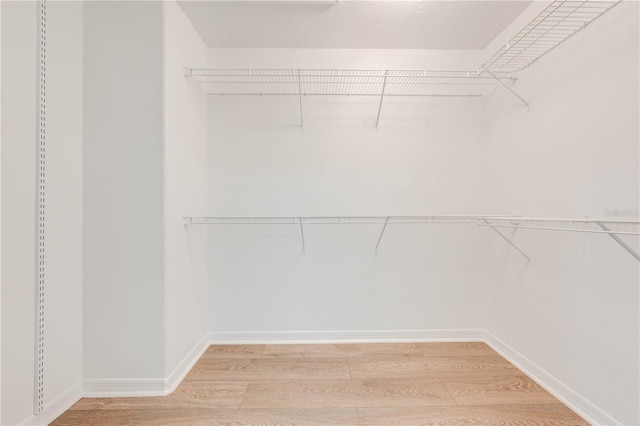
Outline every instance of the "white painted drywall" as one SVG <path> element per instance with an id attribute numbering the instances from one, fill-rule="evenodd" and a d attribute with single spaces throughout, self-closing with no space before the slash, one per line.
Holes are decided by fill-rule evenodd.
<path id="1" fill-rule="evenodd" d="M 2 173 L 2 133 L 0 130 L 0 320 L 2 317 L 2 247 L 1 241 L 2 241 Z M 2 71 L 1 73 L 2 67 L 2 5 L 0 2 L 0 125 L 2 122 Z M 0 325 L 0 372 L 1 374 L 2 358 L 2 328 Z M 0 384 L 0 424 L 2 420 L 2 387 Z"/>
<path id="2" fill-rule="evenodd" d="M 618 209 L 637 218 L 640 201 L 639 132 L 640 121 L 638 2 L 624 2 L 536 64 L 523 75 L 514 88 L 533 105 L 529 112 L 507 93 L 500 90 L 487 104 L 488 123 L 486 145 L 491 200 L 489 204 L 495 212 L 507 210 L 526 214 L 557 217 L 603 217 Z M 496 280 L 486 288 L 494 295 L 489 308 L 487 329 L 622 424 L 639 424 L 639 358 L 639 292 L 640 274 L 637 261 L 607 235 L 524 230 L 511 234 L 519 246 L 533 258 L 534 265 L 527 268 L 507 246 L 494 245 L 491 249 L 500 262 Z M 638 237 L 623 237 L 637 252 L 640 248 Z M 638 226 L 615 228 L 638 232 Z"/>
<path id="3" fill-rule="evenodd" d="M 45 408 L 81 380 L 82 372 L 82 2 L 54 2 L 48 5 L 47 58 L 47 143 L 46 256 L 45 399 Z M 2 186 L 2 264 L 2 302 L 2 351 L 2 424 L 17 424 L 30 417 L 33 410 L 35 247 L 35 134 L 37 24 L 35 2 L 2 2 L 3 108 L 2 137 L 3 143 Z"/>
<path id="4" fill-rule="evenodd" d="M 529 5 L 530 1 L 460 1 L 456 2 L 440 1 L 399 2 L 395 1 L 364 2 L 360 1 L 336 2 L 254 2 L 207 2 L 181 1 L 181 5 L 206 43 L 210 47 L 243 48 L 298 48 L 331 49 L 349 48 L 364 49 L 482 49 L 516 16 Z"/>
<path id="5" fill-rule="evenodd" d="M 2 247 L 3 264 L 2 275 L 2 352 L 3 424 L 16 424 L 32 413 L 33 401 L 34 280 L 35 180 L 35 105 L 36 57 L 34 49 L 36 45 L 36 14 L 35 3 L 3 2 L 2 51 L 3 56 L 2 129 L 3 138 L 2 191 Z"/>
<path id="6" fill-rule="evenodd" d="M 483 50 L 443 50 L 389 49 L 321 49 L 249 48 L 237 49 L 227 48 L 209 48 L 209 66 L 213 68 L 276 68 L 349 69 L 452 69 L 475 70 L 483 57 Z"/>
<path id="7" fill-rule="evenodd" d="M 209 97 L 209 211 L 210 215 L 303 215 L 354 215 L 483 214 L 484 165 L 477 161 L 482 152 L 483 103 L 472 100 L 384 100 L 379 130 L 374 129 L 379 100 L 354 97 L 303 98 L 305 131 L 299 129 L 299 109 L 296 97 Z M 426 329 L 477 328 L 482 322 L 484 290 L 477 283 L 486 281 L 491 270 L 482 245 L 491 232 L 473 225 L 388 226 L 376 257 L 374 250 L 381 226 L 305 226 L 306 254 L 301 253 L 300 229 L 296 226 L 262 227 L 250 226 L 210 227 L 210 331 L 244 331 Z M 434 52 L 292 50 L 210 49 L 210 65 L 223 68 L 242 67 L 430 68 L 437 61 L 443 68 L 460 65 L 464 57 Z"/>
<path id="8" fill-rule="evenodd" d="M 120 2 L 85 2 L 84 14 L 84 258 L 84 380 L 164 378 L 164 308 L 163 259 L 164 255 L 163 190 L 163 106 L 162 2 Z"/>
<path id="9" fill-rule="evenodd" d="M 183 217 L 193 214 L 205 215 L 207 208 L 207 172 L 206 151 L 207 107 L 206 96 L 197 84 L 185 77 L 183 66 L 206 67 L 207 49 L 180 7 L 173 1 L 164 2 L 164 230 L 165 342 L 165 377 L 169 376 L 199 340 L 205 335 L 207 328 L 206 234 L 183 224 Z"/>
<path id="10" fill-rule="evenodd" d="M 58 1 L 47 4 L 47 210 L 46 214 L 47 238 L 46 270 L 47 278 L 46 308 L 45 406 L 74 386 L 77 390 L 82 379 L 83 350 L 82 346 L 83 324 L 82 230 L 83 216 L 82 204 L 83 180 L 82 154 L 83 150 L 83 40 L 83 3 L 75 1 Z"/>

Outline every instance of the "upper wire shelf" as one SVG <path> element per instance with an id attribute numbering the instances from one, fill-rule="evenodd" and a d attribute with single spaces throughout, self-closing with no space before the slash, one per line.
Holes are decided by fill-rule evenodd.
<path id="1" fill-rule="evenodd" d="M 555 1 L 551 3 L 538 15 L 487 60 L 479 69 L 488 70 L 495 72 L 518 72 L 528 67 L 574 35 L 622 1 L 620 0 L 615 1 Z"/>
<path id="2" fill-rule="evenodd" d="M 185 68 L 185 76 L 191 78 L 199 84 L 206 94 L 217 95 L 294 95 L 299 97 L 300 127 L 304 129 L 303 96 L 316 95 L 370 96 L 380 98 L 375 128 L 379 125 L 383 99 L 389 97 L 483 97 L 501 85 L 528 107 L 529 103 L 512 88 L 518 72 L 534 63 L 622 1 L 618 0 L 558 0 L 552 2 L 540 13 L 475 71 L 445 70 L 389 70 L 295 69 L 197 69 Z"/>
<path id="3" fill-rule="evenodd" d="M 340 95 L 387 97 L 392 96 L 423 96 L 476 97 L 485 95 L 500 84 L 491 75 L 480 75 L 475 71 L 415 70 L 297 69 L 186 69 L 186 75 L 199 83 L 205 93 L 215 95 Z M 512 73 L 499 73 L 498 77 L 505 79 L 513 79 Z"/>

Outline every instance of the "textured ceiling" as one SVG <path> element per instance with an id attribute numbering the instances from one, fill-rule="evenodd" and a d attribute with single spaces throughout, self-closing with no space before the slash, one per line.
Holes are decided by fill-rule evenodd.
<path id="1" fill-rule="evenodd" d="M 348 48 L 407 49 L 483 49 L 521 12 L 529 5 L 530 1 L 372 1 L 311 2 L 299 1 L 279 2 L 261 1 L 199 1 L 179 1 L 182 8 L 209 47 L 250 48 Z"/>

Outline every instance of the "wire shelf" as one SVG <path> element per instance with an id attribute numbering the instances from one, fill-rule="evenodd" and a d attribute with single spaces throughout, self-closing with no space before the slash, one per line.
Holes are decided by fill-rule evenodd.
<path id="1" fill-rule="evenodd" d="M 270 217 L 260 216 L 230 217 L 226 216 L 218 217 L 184 217 L 185 225 L 263 225 L 300 224 L 317 225 L 382 224 L 386 223 L 397 224 L 440 223 L 474 223 L 481 219 L 485 219 L 504 221 L 507 223 L 515 218 L 514 216 L 479 216 L 457 215 L 433 215 L 429 216 L 304 216 L 300 217 L 292 216 L 288 217 L 284 216 Z"/>
<path id="2" fill-rule="evenodd" d="M 531 21 L 506 44 L 496 52 L 481 66 L 481 70 L 489 70 L 493 72 L 518 72 L 528 67 L 618 4 L 620 0 L 615 1 L 557 1 L 553 2 Z"/>
<path id="3" fill-rule="evenodd" d="M 299 96 L 300 126 L 304 130 L 303 96 L 316 95 L 360 96 L 379 97 L 379 105 L 375 124 L 378 129 L 384 97 L 483 97 L 499 86 L 504 87 L 529 109 L 529 103 L 512 88 L 518 72 L 528 67 L 621 2 L 623 0 L 556 0 L 551 3 L 508 42 L 490 57 L 477 71 L 439 70 L 280 69 L 195 69 L 185 68 L 185 75 L 197 82 L 205 93 L 212 95 L 285 95 Z"/>
<path id="4" fill-rule="evenodd" d="M 640 255 L 636 249 L 620 238 L 619 235 L 639 237 L 640 233 L 636 227 L 640 225 L 640 219 L 621 219 L 563 218 L 508 216 L 492 215 L 488 216 L 446 215 L 435 215 L 431 216 L 312 216 L 286 217 L 282 216 L 274 217 L 255 216 L 251 217 L 184 217 L 184 225 L 294 225 L 299 227 L 303 253 L 306 249 L 304 225 L 382 225 L 375 247 L 376 254 L 388 225 L 407 224 L 473 224 L 490 229 L 514 249 L 531 265 L 531 259 L 516 243 L 513 238 L 502 233 L 499 229 L 506 228 L 532 230 L 558 231 L 607 235 L 611 238 L 636 259 L 640 262 Z M 613 230 L 608 225 L 626 225 L 635 228 L 628 230 Z M 543 223 L 555 222 L 550 226 Z M 543 221 L 542 225 L 534 223 Z"/>
<path id="5" fill-rule="evenodd" d="M 494 77 L 487 75 L 480 75 L 475 71 L 407 70 L 369 70 L 309 69 L 187 69 L 187 75 L 200 84 L 206 94 L 216 95 L 334 95 L 387 97 L 392 96 L 432 96 L 471 97 L 484 96 L 497 87 L 499 83 Z M 505 79 L 514 79 L 511 73 L 500 73 L 499 77 Z"/>
<path id="6" fill-rule="evenodd" d="M 623 219 L 595 218 L 528 217 L 515 215 L 429 215 L 392 216 L 230 216 L 184 217 L 184 225 L 276 225 L 291 224 L 330 225 L 369 224 L 409 224 L 432 223 L 461 223 L 486 225 L 488 223 L 492 225 L 512 225 L 519 226 L 523 223 L 540 222 L 551 222 L 568 224 L 572 226 L 602 223 L 611 224 L 636 225 L 640 226 L 640 219 L 632 218 Z"/>

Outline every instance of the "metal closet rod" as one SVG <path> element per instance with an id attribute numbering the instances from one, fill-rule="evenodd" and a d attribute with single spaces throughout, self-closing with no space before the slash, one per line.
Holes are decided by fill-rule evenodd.
<path id="1" fill-rule="evenodd" d="M 229 217 L 225 216 L 209 217 L 185 217 L 185 224 L 190 225 L 205 225 L 210 224 L 214 225 L 218 224 L 225 225 L 238 224 L 242 225 L 253 224 L 316 224 L 320 225 L 325 224 L 382 224 L 386 223 L 401 224 L 440 223 L 475 223 L 475 221 L 485 218 L 492 220 L 508 220 L 517 219 L 517 216 L 489 215 L 478 216 L 472 215 L 430 215 L 428 216 L 243 216 Z"/>
<path id="2" fill-rule="evenodd" d="M 213 225 L 220 224 L 224 225 L 239 224 L 352 224 L 382 224 L 386 223 L 399 224 L 440 223 L 477 223 L 486 220 L 501 226 L 506 226 L 516 222 L 549 222 L 582 223 L 640 224 L 640 220 L 626 220 L 593 218 L 584 218 L 525 217 L 514 215 L 444 215 L 396 216 L 391 215 L 387 216 L 226 216 L 188 217 L 184 218 L 186 225 Z M 609 231 L 613 234 L 618 231 Z M 545 227 L 534 227 L 543 229 Z M 558 228 L 564 230 L 569 228 Z"/>
<path id="3" fill-rule="evenodd" d="M 377 252 L 388 224 L 422 224 L 429 223 L 452 224 L 475 224 L 481 226 L 488 227 L 510 245 L 531 265 L 531 258 L 511 239 L 497 228 L 514 228 L 604 234 L 608 235 L 635 258 L 640 262 L 640 255 L 630 246 L 617 235 L 625 235 L 640 236 L 639 232 L 619 231 L 611 230 L 606 224 L 627 224 L 640 225 L 640 220 L 596 219 L 582 217 L 576 218 L 526 217 L 511 215 L 429 215 L 425 216 L 289 216 L 285 217 L 275 216 L 268 217 L 262 216 L 230 217 L 225 216 L 209 217 L 184 217 L 184 225 L 299 225 L 302 242 L 302 252 L 306 250 L 304 231 L 304 225 L 333 225 L 356 224 L 371 224 L 382 225 L 375 247 L 375 252 Z M 551 222 L 593 224 L 598 226 L 602 230 L 593 230 L 581 228 L 566 228 L 546 226 L 523 226 L 521 222 Z"/>
<path id="4" fill-rule="evenodd" d="M 542 230 L 565 231 L 573 232 L 590 233 L 607 234 L 640 236 L 640 233 L 636 232 L 618 231 L 594 230 L 575 228 L 546 227 L 529 226 L 517 225 L 508 225 L 499 223 L 495 223 L 485 224 L 479 223 L 480 226 L 489 226 L 507 228 L 518 228 L 527 229 Z M 592 223 L 596 224 L 601 221 L 592 221 Z"/>

